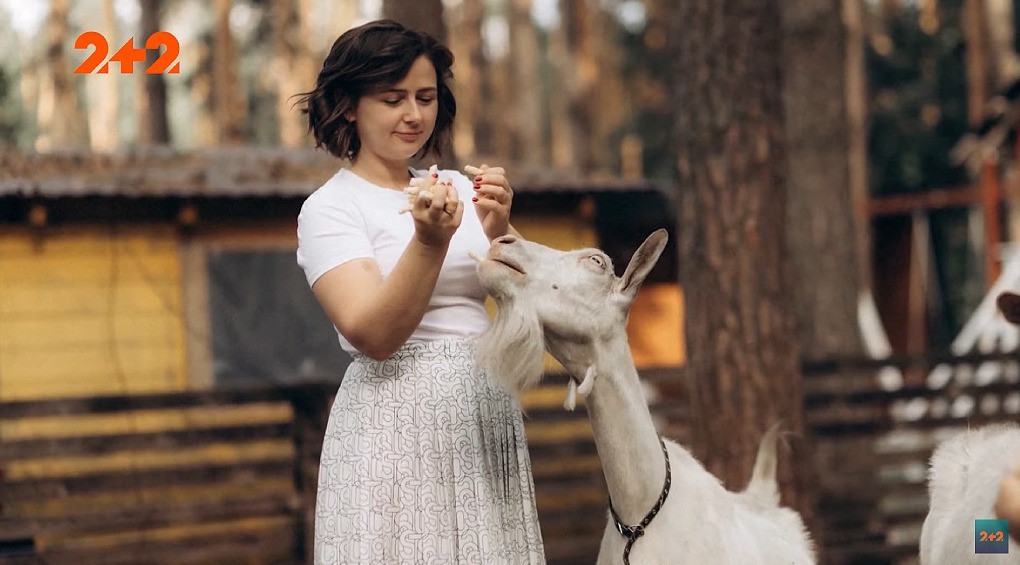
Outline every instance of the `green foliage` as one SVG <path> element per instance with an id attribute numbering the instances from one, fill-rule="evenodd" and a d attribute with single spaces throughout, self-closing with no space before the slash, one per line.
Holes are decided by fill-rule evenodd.
<path id="1" fill-rule="evenodd" d="M 967 129 L 966 77 L 959 0 L 939 3 L 940 26 L 930 34 L 921 29 L 916 9 L 904 9 L 898 17 L 886 22 L 888 43 L 883 38 L 869 42 L 866 51 L 866 69 L 870 90 L 871 126 L 869 136 L 870 185 L 876 195 L 921 191 L 929 188 L 959 186 L 968 182 L 965 170 L 949 163 L 949 151 Z M 889 46 L 880 53 L 875 48 L 876 44 Z"/>
<path id="2" fill-rule="evenodd" d="M 877 196 L 925 191 L 929 189 L 962 187 L 973 182 L 965 169 L 950 163 L 949 152 L 967 129 L 967 86 L 961 0 L 945 0 L 939 3 L 939 26 L 931 34 L 922 29 L 916 9 L 905 8 L 896 17 L 885 22 L 888 41 L 880 53 L 875 47 L 884 43 L 880 35 L 867 46 L 866 69 L 870 90 L 869 173 L 872 193 Z M 980 258 L 969 237 L 969 212 L 963 209 L 935 211 L 929 215 L 929 234 L 933 256 L 933 288 L 928 296 L 929 319 L 929 349 L 946 348 L 982 298 L 984 281 L 979 266 Z M 878 228 L 873 235 L 879 253 L 890 236 Z"/>

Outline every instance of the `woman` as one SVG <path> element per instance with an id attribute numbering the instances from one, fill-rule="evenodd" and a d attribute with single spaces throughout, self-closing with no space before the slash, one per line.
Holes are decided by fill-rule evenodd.
<path id="1" fill-rule="evenodd" d="M 303 96 L 316 144 L 350 162 L 305 201 L 298 219 L 298 260 L 315 295 L 338 332 L 340 344 L 355 357 L 341 383 L 326 429 L 319 475 L 315 530 L 315 563 L 544 563 L 543 551 L 534 502 L 534 490 L 520 409 L 513 398 L 475 369 L 473 339 L 489 324 L 470 252 L 483 254 L 492 239 L 515 232 L 508 222 L 513 193 L 502 169 L 484 167 L 472 180 L 454 171 L 430 173 L 410 169 L 409 160 L 440 149 L 450 131 L 457 108 L 450 88 L 452 53 L 431 37 L 387 20 L 348 30 L 334 44 L 322 67 L 315 89 Z M 415 198 L 408 214 L 398 213 L 409 204 L 404 190 L 414 177 L 431 199 Z"/>

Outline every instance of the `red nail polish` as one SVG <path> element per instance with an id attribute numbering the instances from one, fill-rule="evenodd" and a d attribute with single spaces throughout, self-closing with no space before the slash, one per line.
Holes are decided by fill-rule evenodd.
<path id="1" fill-rule="evenodd" d="M 473 197 L 472 200 L 472 202 L 476 202 L 478 201 L 478 197 Z"/>
<path id="2" fill-rule="evenodd" d="M 476 184 L 473 187 L 474 190 L 479 190 L 480 188 L 480 186 Z"/>
<path id="3" fill-rule="evenodd" d="M 481 181 L 482 179 L 482 177 L 480 176 L 476 176 L 474 179 L 475 182 L 477 183 Z"/>

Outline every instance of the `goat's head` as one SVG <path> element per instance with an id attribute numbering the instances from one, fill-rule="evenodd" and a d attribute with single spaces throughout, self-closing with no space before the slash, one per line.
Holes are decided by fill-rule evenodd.
<path id="1" fill-rule="evenodd" d="M 562 362 L 561 354 L 572 347 L 582 346 L 625 335 L 627 314 L 639 287 L 662 253 L 667 239 L 666 230 L 660 229 L 650 235 L 635 253 L 622 276 L 616 277 L 610 258 L 598 249 L 560 251 L 510 235 L 494 240 L 485 258 L 478 263 L 477 271 L 482 285 L 496 301 L 499 309 L 495 320 L 480 341 L 479 362 L 509 388 L 518 389 L 534 385 L 541 377 L 543 348 Z"/>

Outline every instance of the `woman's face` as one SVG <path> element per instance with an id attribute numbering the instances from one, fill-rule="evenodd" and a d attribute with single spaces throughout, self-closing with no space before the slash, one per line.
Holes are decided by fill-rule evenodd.
<path id="1" fill-rule="evenodd" d="M 433 133 L 438 112 L 436 69 L 427 57 L 422 56 L 415 60 L 405 77 L 391 87 L 362 96 L 353 115 L 361 146 L 357 159 L 367 158 L 385 161 L 406 161 L 419 151 Z"/>

